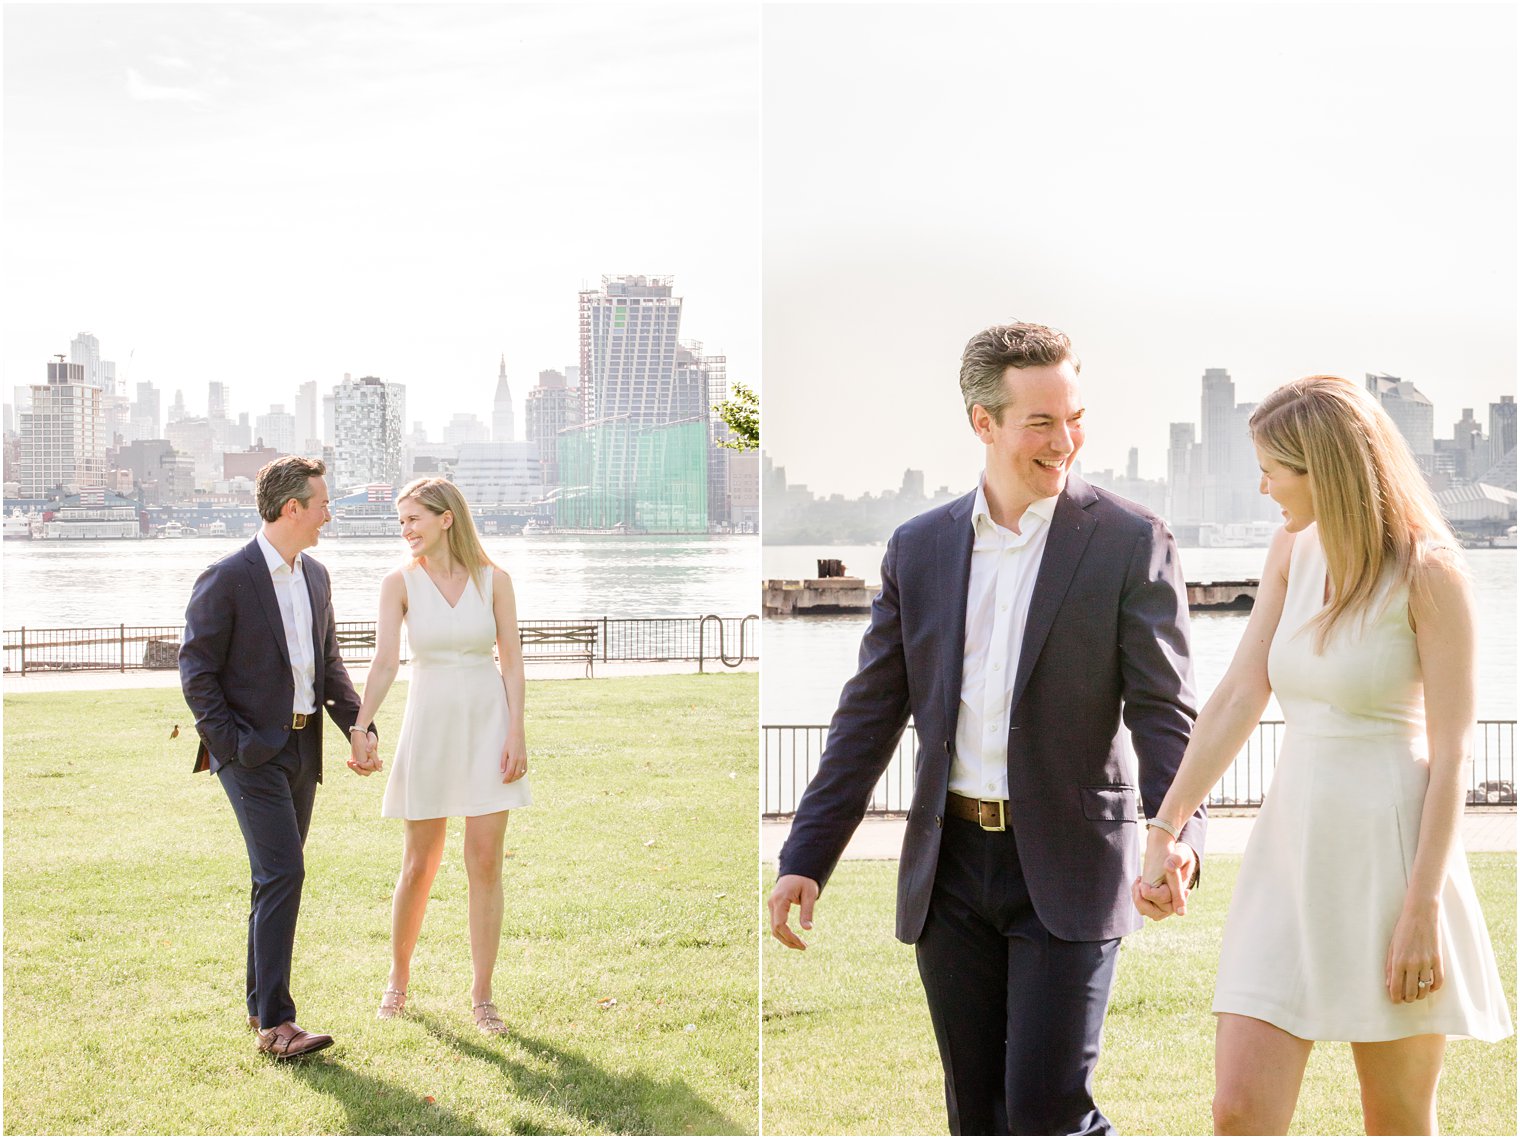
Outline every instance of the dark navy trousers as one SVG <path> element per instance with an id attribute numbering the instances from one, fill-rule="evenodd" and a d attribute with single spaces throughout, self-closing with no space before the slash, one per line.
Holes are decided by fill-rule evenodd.
<path id="1" fill-rule="evenodd" d="M 292 732 L 284 749 L 268 762 L 251 768 L 232 761 L 220 767 L 217 774 L 230 801 L 244 839 L 250 861 L 252 885 L 248 924 L 246 977 L 248 1014 L 259 1018 L 261 1027 L 270 1028 L 295 1019 L 296 1011 L 290 992 L 291 958 L 304 878 L 303 846 L 309 827 L 316 787 L 320 779 L 321 720 L 314 717 L 302 731 Z"/>
<path id="2" fill-rule="evenodd" d="M 1020 865 L 1013 831 L 987 832 L 971 821 L 946 816 L 935 882 L 924 930 L 915 948 L 944 1070 L 950 1132 L 956 1135 L 1111 1135 L 1115 1131 L 1092 1099 L 1092 1079 L 1119 952 L 1119 940 L 1068 943 L 1051 936 L 1034 911 Z"/>

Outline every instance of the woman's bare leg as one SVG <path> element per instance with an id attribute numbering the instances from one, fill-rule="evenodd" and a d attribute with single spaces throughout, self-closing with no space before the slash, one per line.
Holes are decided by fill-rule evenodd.
<path id="1" fill-rule="evenodd" d="M 503 811 L 487 815 L 466 817 L 464 856 L 468 880 L 469 931 L 473 973 L 471 1000 L 473 1005 L 492 1000 L 492 978 L 499 950 L 503 913 L 502 873 L 505 835 L 509 812 Z"/>
<path id="2" fill-rule="evenodd" d="M 1213 1103 L 1214 1131 L 1220 1135 L 1286 1135 L 1295 1109 L 1302 1078 L 1313 1044 L 1264 1021 L 1243 1015 L 1222 1013 L 1216 1017 L 1216 1088 Z"/>

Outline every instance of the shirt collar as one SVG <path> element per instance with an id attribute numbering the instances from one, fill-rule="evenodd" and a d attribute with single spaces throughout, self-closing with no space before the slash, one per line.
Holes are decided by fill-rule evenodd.
<path id="1" fill-rule="evenodd" d="M 299 551 L 293 560 L 293 566 L 288 566 L 282 556 L 269 540 L 262 528 L 256 533 L 256 539 L 264 556 L 267 566 L 272 575 L 284 571 L 294 574 L 302 571 L 302 556 Z"/>
<path id="2" fill-rule="evenodd" d="M 972 513 L 973 533 L 989 533 L 997 524 L 991 515 L 985 492 L 985 471 L 979 480 Z M 1031 523 L 1037 522 L 1047 525 L 1052 520 L 1056 504 L 1060 494 L 1035 500 L 1026 510 L 1020 521 L 1019 531 L 1027 534 Z"/>

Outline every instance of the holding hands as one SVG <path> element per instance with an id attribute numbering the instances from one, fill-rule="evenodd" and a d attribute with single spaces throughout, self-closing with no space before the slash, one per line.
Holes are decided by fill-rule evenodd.
<path id="1" fill-rule="evenodd" d="M 350 732 L 351 756 L 347 762 L 348 768 L 365 777 L 381 770 L 383 765 L 378 753 L 378 737 L 371 731 L 366 731 L 356 725 Z"/>
<path id="2" fill-rule="evenodd" d="M 1132 901 L 1143 916 L 1159 921 L 1174 914 L 1185 916 L 1187 895 L 1197 864 L 1196 854 L 1188 844 L 1179 841 L 1158 826 L 1148 829 L 1146 851 L 1141 875 L 1132 885 Z"/>

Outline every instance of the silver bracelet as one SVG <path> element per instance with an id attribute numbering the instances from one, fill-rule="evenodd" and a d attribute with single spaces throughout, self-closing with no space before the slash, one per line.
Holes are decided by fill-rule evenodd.
<path id="1" fill-rule="evenodd" d="M 1180 841 L 1180 831 L 1170 823 L 1156 817 L 1151 817 L 1146 820 L 1146 827 L 1159 829 L 1167 833 L 1175 840 Z"/>
<path id="2" fill-rule="evenodd" d="M 350 728 L 350 734 L 357 732 L 363 732 L 368 735 L 368 729 L 356 724 Z"/>

